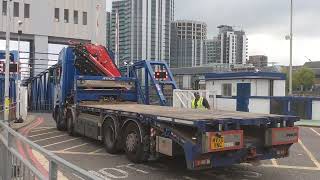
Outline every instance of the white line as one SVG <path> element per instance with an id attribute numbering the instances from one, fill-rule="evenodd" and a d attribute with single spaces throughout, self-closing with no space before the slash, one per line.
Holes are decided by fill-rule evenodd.
<path id="1" fill-rule="evenodd" d="M 64 134 L 60 135 L 47 138 L 36 140 L 32 142 L 40 142 L 46 140 L 48 140 L 60 137 L 67 136 L 69 136 L 67 134 Z"/>
<path id="2" fill-rule="evenodd" d="M 271 159 L 272 165 L 276 167 L 278 167 L 278 163 L 277 163 L 276 159 Z"/>
<path id="3" fill-rule="evenodd" d="M 88 153 L 90 154 L 94 154 L 104 149 L 105 148 L 100 148 L 94 151 Z"/>
<path id="4" fill-rule="evenodd" d="M 37 128 L 31 131 L 31 133 L 39 132 L 42 131 L 52 129 L 56 129 L 52 127 L 53 128 Z"/>
<path id="5" fill-rule="evenodd" d="M 320 169 L 320 164 L 313 155 L 306 147 L 299 138 L 299 143 L 301 146 L 305 151 L 311 160 L 312 162 L 313 160 L 313 162 L 316 166 L 316 167 Z"/>
<path id="6" fill-rule="evenodd" d="M 311 130 L 319 136 L 320 136 L 320 133 L 315 130 L 312 128 L 310 128 Z"/>
<path id="7" fill-rule="evenodd" d="M 88 145 L 88 143 L 84 143 L 76 146 L 71 147 L 61 150 L 62 151 L 66 151 L 77 148 L 83 146 Z"/>
<path id="8" fill-rule="evenodd" d="M 50 151 L 53 153 L 59 154 L 63 154 L 78 155 L 86 155 L 101 156 L 106 156 L 113 157 L 116 155 L 112 155 L 107 153 L 99 153 L 91 154 L 83 152 L 72 152 L 68 151 L 70 152 L 64 151 Z"/>
<path id="9" fill-rule="evenodd" d="M 71 139 L 67 139 L 69 140 L 62 141 L 55 143 L 49 144 L 41 147 L 45 148 L 51 146 L 58 145 L 56 144 L 61 144 L 67 142 L 73 141 L 78 139 L 80 138 L 75 138 Z"/>
<path id="10" fill-rule="evenodd" d="M 184 179 L 187 180 L 197 180 L 197 179 L 187 176 L 183 176 Z"/>
<path id="11" fill-rule="evenodd" d="M 295 166 L 279 165 L 276 167 L 272 165 L 266 164 L 260 166 L 265 167 L 277 168 L 288 169 L 294 169 L 305 170 L 309 170 L 320 171 L 320 168 L 313 167 L 309 167 Z"/>
<path id="12" fill-rule="evenodd" d="M 36 137 L 44 135 L 51 134 L 59 132 L 60 131 L 56 131 L 55 129 L 55 131 L 44 133 L 34 135 L 30 136 L 28 136 L 29 138 Z"/>

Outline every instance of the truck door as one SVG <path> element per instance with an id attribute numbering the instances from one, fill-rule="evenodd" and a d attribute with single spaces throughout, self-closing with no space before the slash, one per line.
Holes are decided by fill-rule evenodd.
<path id="1" fill-rule="evenodd" d="M 237 111 L 249 112 L 249 107 L 248 109 L 249 103 L 249 98 L 251 94 L 251 84 L 249 83 L 238 83 L 237 86 Z"/>

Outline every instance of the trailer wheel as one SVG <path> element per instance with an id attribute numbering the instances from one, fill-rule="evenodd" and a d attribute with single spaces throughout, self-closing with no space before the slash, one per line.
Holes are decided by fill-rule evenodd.
<path id="1" fill-rule="evenodd" d="M 105 121 L 104 126 L 104 138 L 103 138 L 106 151 L 109 153 L 114 154 L 118 152 L 117 143 L 116 131 L 114 121 L 112 119 L 108 119 L 110 120 Z"/>
<path id="2" fill-rule="evenodd" d="M 134 123 L 130 123 L 126 126 L 124 136 L 124 147 L 126 154 L 127 158 L 131 161 L 135 163 L 139 163 L 143 162 L 147 160 L 149 155 L 148 150 L 148 145 L 149 141 L 142 128 L 139 124 Z"/>

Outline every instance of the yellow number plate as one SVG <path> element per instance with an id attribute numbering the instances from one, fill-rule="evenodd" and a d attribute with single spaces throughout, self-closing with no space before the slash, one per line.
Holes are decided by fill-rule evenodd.
<path id="1" fill-rule="evenodd" d="M 220 149 L 224 148 L 224 137 L 219 137 L 215 136 L 211 138 L 211 149 L 216 150 L 216 149 Z"/>

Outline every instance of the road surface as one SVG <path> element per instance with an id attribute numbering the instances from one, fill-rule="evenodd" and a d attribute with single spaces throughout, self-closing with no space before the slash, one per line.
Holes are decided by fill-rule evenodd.
<path id="1" fill-rule="evenodd" d="M 278 179 L 285 180 L 317 180 L 320 176 L 320 129 L 316 128 L 300 127 L 300 142 L 292 146 L 290 157 L 285 159 L 263 161 L 260 166 L 246 164 L 236 165 L 226 168 L 221 168 L 213 170 L 197 171 L 190 171 L 186 170 L 184 159 L 163 158 L 159 161 L 142 164 L 133 164 L 127 160 L 124 154 L 113 155 L 106 153 L 101 143 L 93 140 L 81 137 L 70 137 L 64 132 L 60 132 L 56 130 L 54 121 L 52 119 L 50 114 L 38 114 L 36 115 L 40 120 L 31 125 L 26 128 L 29 133 L 24 133 L 29 139 L 61 157 L 107 180 L 121 179 L 140 180 L 204 180 L 208 179 L 223 180 L 231 180 L 235 179 L 246 180 L 253 180 L 257 179 L 262 180 Z M 44 165 L 43 171 L 47 170 L 48 163 L 45 158 L 33 150 L 33 158 L 37 158 L 38 164 Z M 65 173 L 63 168 L 59 174 L 60 179 L 81 179 L 76 176 Z"/>

